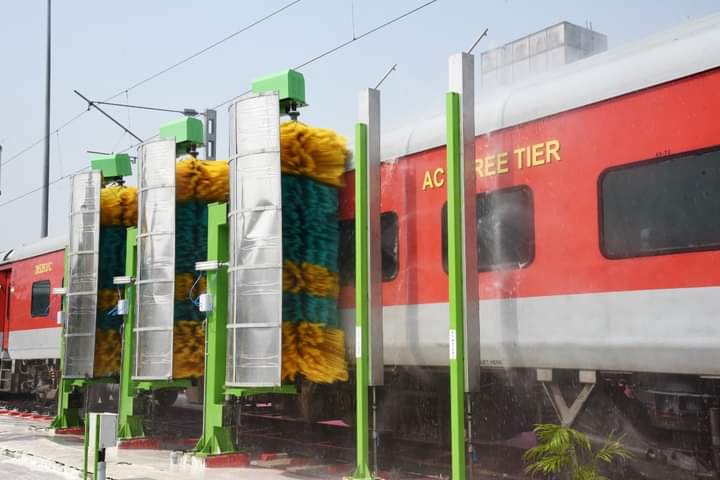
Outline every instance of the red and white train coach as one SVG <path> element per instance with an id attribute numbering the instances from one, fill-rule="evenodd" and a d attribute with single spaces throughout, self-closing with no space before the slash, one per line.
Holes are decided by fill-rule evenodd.
<path id="1" fill-rule="evenodd" d="M 61 307 L 61 297 L 52 293 L 52 289 L 62 287 L 64 272 L 64 260 L 65 236 L 44 239 L 30 245 L 0 253 L 0 338 L 2 346 L 0 353 L 0 392 L 14 392 L 42 394 L 50 389 L 54 389 L 61 348 L 61 329 L 57 324 L 57 313 Z"/>
<path id="2" fill-rule="evenodd" d="M 712 409 L 720 406 L 716 379 L 720 379 L 720 185 L 720 16 L 712 16 L 655 36 L 641 42 L 567 65 L 543 76 L 476 96 L 476 151 L 480 324 L 480 357 L 471 359 L 517 385 L 517 375 L 546 381 L 548 396 L 557 400 L 552 384 L 562 380 L 606 384 L 625 401 L 643 406 L 648 422 L 659 429 L 708 433 Z M 384 137 L 382 179 L 384 355 L 387 366 L 446 367 L 448 356 L 448 286 L 446 249 L 445 118 L 440 116 Z M 341 205 L 346 240 L 353 235 L 353 180 L 350 172 Z M 341 301 L 347 333 L 352 337 L 352 274 L 346 275 Z M 348 251 L 345 273 L 353 270 L 352 251 Z"/>
<path id="3" fill-rule="evenodd" d="M 585 382 L 596 386 L 590 400 L 606 398 L 597 417 L 609 429 L 620 425 L 607 415 L 624 419 L 619 428 L 655 450 L 672 449 L 665 461 L 697 466 L 684 453 L 708 450 L 711 424 L 720 425 L 720 186 L 720 15 L 695 21 L 627 47 L 614 49 L 517 84 L 476 96 L 476 151 L 480 320 L 480 357 L 470 360 L 482 364 L 487 388 L 476 399 L 482 408 L 475 421 L 495 424 L 476 431 L 492 437 L 524 429 L 537 420 L 544 391 L 563 415 L 580 409 L 563 409 L 559 387 Z M 384 354 L 388 374 L 384 397 L 387 416 L 401 435 L 442 441 L 447 406 L 448 308 L 446 258 L 445 119 L 442 115 L 384 136 L 382 179 Z M 60 351 L 60 330 L 55 321 L 61 298 L 49 294 L 62 283 L 64 239 L 54 239 L 3 254 L 0 263 L 0 321 L 3 358 L 0 391 L 41 391 L 52 383 Z M 353 183 L 351 171 L 341 197 L 341 312 L 349 349 L 353 348 Z"/>

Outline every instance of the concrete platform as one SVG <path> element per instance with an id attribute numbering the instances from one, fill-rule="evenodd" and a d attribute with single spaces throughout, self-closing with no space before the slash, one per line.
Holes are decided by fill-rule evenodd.
<path id="1" fill-rule="evenodd" d="M 0 419 L 0 460 L 8 462 L 6 468 L 15 468 L 19 465 L 25 465 L 48 472 L 47 479 L 62 478 L 81 478 L 83 463 L 83 446 L 81 436 L 55 435 L 48 427 L 48 421 L 34 418 L 2 415 Z M 263 479 L 289 478 L 283 470 L 271 468 L 220 468 L 204 469 L 199 459 L 165 450 L 126 450 L 114 448 L 107 452 L 107 470 L 108 478 L 119 480 L 162 480 L 235 479 Z M 8 476 L 1 462 L 0 465 L 0 478 L 13 478 Z M 325 478 L 341 478 L 340 475 L 335 476 L 331 475 Z M 171 465 L 171 456 L 175 463 Z"/>

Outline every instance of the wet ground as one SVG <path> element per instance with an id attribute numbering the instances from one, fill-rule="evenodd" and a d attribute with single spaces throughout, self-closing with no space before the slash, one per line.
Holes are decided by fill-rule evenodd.
<path id="1" fill-rule="evenodd" d="M 53 471 L 34 464 L 31 461 L 0 456 L 0 478 L 19 480 L 65 480 L 71 478 L 76 478 L 76 476 L 54 472 Z"/>

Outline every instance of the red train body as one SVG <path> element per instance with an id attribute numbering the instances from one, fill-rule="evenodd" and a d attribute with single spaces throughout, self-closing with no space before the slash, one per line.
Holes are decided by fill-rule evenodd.
<path id="1" fill-rule="evenodd" d="M 64 257 L 65 237 L 46 239 L 31 245 L 2 253 L 0 264 L 0 337 L 2 341 L 2 352 L 0 356 L 0 391 L 23 392 L 27 393 L 45 391 L 54 385 L 54 373 L 59 362 L 61 343 L 61 330 L 57 323 L 57 313 L 61 307 L 61 297 L 52 293 L 52 289 L 62 287 L 64 271 Z"/>
<path id="2" fill-rule="evenodd" d="M 541 370 L 559 371 L 558 379 L 576 383 L 578 371 L 590 371 L 625 419 L 640 404 L 645 411 L 622 425 L 640 422 L 658 430 L 691 432 L 698 438 L 680 446 L 687 452 L 708 441 L 708 410 L 720 406 L 720 321 L 720 230 L 710 226 L 720 214 L 720 54 L 720 17 L 709 17 L 634 46 L 593 57 L 562 68 L 555 73 L 478 100 L 476 160 L 481 265 L 479 270 L 480 328 L 480 359 L 492 386 L 479 397 L 488 422 L 504 418 L 503 428 L 514 432 L 532 425 L 540 399 L 536 385 Z M 386 414 L 390 422 L 402 422 L 401 434 L 415 439 L 441 440 L 444 421 L 426 422 L 430 409 L 441 419 L 445 414 L 448 312 L 448 285 L 444 256 L 445 154 L 442 116 L 386 138 L 382 175 L 383 247 L 384 355 L 389 373 L 385 396 L 403 398 L 389 403 Z M 0 321 L 5 369 L 14 360 L 12 382 L 0 377 L 0 390 L 42 391 L 51 379 L 60 351 L 60 331 L 54 319 L 61 299 L 50 295 L 46 309 L 34 316 L 33 288 L 46 281 L 43 292 L 62 284 L 62 239 L 6 254 L 0 266 Z M 341 258 L 341 314 L 349 352 L 354 346 L 352 254 Z M 352 246 L 354 186 L 352 170 L 341 194 L 342 248 Z M 501 408 L 509 409 L 516 418 L 508 421 Z M 676 451 L 671 462 L 684 462 Z"/>

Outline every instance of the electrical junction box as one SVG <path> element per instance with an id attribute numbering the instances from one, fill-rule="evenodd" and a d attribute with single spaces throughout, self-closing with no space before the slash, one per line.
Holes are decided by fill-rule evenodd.
<path id="1" fill-rule="evenodd" d="M 112 155 L 103 155 L 95 157 L 91 162 L 91 166 L 93 170 L 99 170 L 105 179 L 124 177 L 132 175 L 132 171 L 130 158 L 128 154 L 114 154 Z"/>
<path id="2" fill-rule="evenodd" d="M 89 420 L 88 443 L 90 452 L 99 451 L 106 448 L 116 446 L 117 442 L 117 419 L 118 415 L 113 413 L 89 413 Z"/>
<path id="3" fill-rule="evenodd" d="M 117 304 L 117 315 L 123 316 L 128 314 L 128 301 L 125 299 L 120 299 Z"/>
<path id="4" fill-rule="evenodd" d="M 296 107 L 302 107 L 307 105 L 305 99 L 305 84 L 303 75 L 295 70 L 290 69 L 262 77 L 253 81 L 252 86 L 252 92 L 257 93 L 277 91 L 279 95 L 280 106 L 283 111 L 292 104 Z"/>
<path id="5" fill-rule="evenodd" d="M 213 309 L 213 299 L 211 294 L 206 293 L 199 295 L 199 312 L 211 312 Z"/>
<path id="6" fill-rule="evenodd" d="M 165 124 L 160 127 L 160 138 L 167 139 L 174 139 L 177 144 L 185 144 L 202 145 L 204 140 L 204 126 L 201 120 L 191 117 L 184 117 Z"/>

